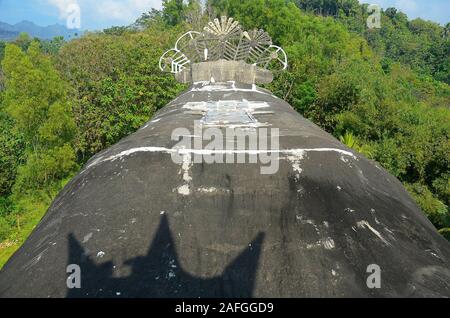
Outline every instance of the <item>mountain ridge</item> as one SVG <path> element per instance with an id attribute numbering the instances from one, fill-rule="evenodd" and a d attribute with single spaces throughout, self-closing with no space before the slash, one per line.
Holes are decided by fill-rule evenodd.
<path id="1" fill-rule="evenodd" d="M 0 21 L 0 40 L 8 41 L 13 40 L 22 32 L 28 33 L 30 36 L 46 40 L 51 39 L 57 36 L 62 36 L 67 39 L 75 37 L 82 33 L 82 31 L 78 29 L 68 29 L 65 25 L 56 24 L 45 26 L 40 26 L 31 21 L 23 20 L 15 24 L 11 24 L 4 22 Z"/>

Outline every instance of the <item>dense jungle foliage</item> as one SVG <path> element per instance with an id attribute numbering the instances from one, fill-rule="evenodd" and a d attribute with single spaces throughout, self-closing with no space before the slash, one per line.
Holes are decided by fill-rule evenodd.
<path id="1" fill-rule="evenodd" d="M 275 43 L 286 49 L 291 67 L 267 87 L 291 104 L 296 110 L 351 147 L 377 162 L 402 181 L 423 211 L 444 236 L 449 237 L 450 229 L 450 141 L 450 56 L 449 23 L 445 26 L 419 19 L 412 20 L 392 7 L 382 11 L 381 29 L 367 29 L 366 22 L 368 17 L 367 6 L 353 0 L 208 0 L 204 11 L 197 1 L 164 0 L 162 11 L 153 10 L 145 13 L 132 26 L 111 28 L 100 32 L 88 33 L 69 42 L 59 37 L 49 41 L 41 41 L 22 34 L 13 42 L 0 44 L 0 268 L 29 235 L 56 195 L 90 157 L 138 129 L 157 111 L 186 87 L 158 69 L 159 56 L 187 29 L 201 29 L 209 19 L 225 14 L 239 20 L 245 28 L 263 28 L 271 35 Z"/>

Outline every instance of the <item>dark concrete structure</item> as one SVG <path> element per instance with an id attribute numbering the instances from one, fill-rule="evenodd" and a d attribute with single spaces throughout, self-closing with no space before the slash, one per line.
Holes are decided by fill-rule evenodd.
<path id="1" fill-rule="evenodd" d="M 0 273 L 0 297 L 446 297 L 450 296 L 450 244 L 440 236 L 398 181 L 375 163 L 354 152 L 298 114 L 286 103 L 254 85 L 198 82 L 161 111 L 143 128 L 93 158 L 79 175 L 67 185 L 31 236 Z M 203 127 L 214 127 L 221 131 L 242 129 L 246 133 L 279 128 L 279 146 L 269 151 L 278 155 L 279 168 L 274 174 L 261 174 L 264 163 L 219 163 L 193 162 L 191 155 L 213 153 L 188 147 L 180 151 L 183 160 L 177 163 L 171 160 L 177 140 L 170 140 L 174 129 L 183 127 L 194 133 L 181 136 L 194 141 L 200 137 L 194 131 L 194 121 L 201 121 Z M 81 289 L 67 289 L 68 264 L 78 264 L 81 270 Z M 381 270 L 381 288 L 369 288 L 367 267 L 375 263 Z M 244 151 L 214 151 L 216 155 L 254 154 L 259 152 L 248 149 Z"/>
<path id="2" fill-rule="evenodd" d="M 237 61 L 217 60 L 219 61 L 197 63 L 192 65 L 190 69 L 186 69 L 175 75 L 175 76 L 179 82 L 186 83 L 208 81 L 212 78 L 217 82 L 221 82 L 236 81 L 245 84 L 262 84 L 271 83 L 273 80 L 273 74 L 268 70 L 260 68 L 254 65 L 249 65 L 242 61 Z"/>

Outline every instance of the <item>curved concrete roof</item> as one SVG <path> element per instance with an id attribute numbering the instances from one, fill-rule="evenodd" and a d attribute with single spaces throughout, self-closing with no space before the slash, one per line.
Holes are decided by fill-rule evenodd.
<path id="1" fill-rule="evenodd" d="M 61 193 L 31 236 L 0 273 L 0 296 L 66 297 L 307 297 L 450 296 L 450 245 L 436 231 L 407 193 L 399 181 L 373 162 L 356 153 L 295 112 L 288 104 L 256 86 L 230 83 L 198 83 L 157 113 L 156 117 L 135 133 L 95 156 Z M 190 155 L 261 154 L 250 149 L 238 151 L 209 151 L 186 147 L 176 152 L 171 136 L 175 129 L 185 127 L 190 133 L 183 137 L 195 141 L 194 121 L 222 130 L 241 128 L 246 132 L 279 129 L 279 147 L 269 150 L 280 159 L 275 174 L 261 172 L 270 165 L 258 159 L 257 163 L 194 163 Z M 81 289 L 67 289 L 68 264 L 78 264 L 81 269 Z M 375 263 L 381 270 L 381 288 L 369 289 L 367 267 Z M 181 161 L 173 162 L 173 153 L 181 153 Z"/>

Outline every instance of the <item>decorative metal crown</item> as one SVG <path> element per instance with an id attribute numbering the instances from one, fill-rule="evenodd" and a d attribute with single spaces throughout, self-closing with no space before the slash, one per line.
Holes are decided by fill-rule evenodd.
<path id="1" fill-rule="evenodd" d="M 175 47 L 165 52 L 161 57 L 159 62 L 160 70 L 176 74 L 184 70 L 190 69 L 191 64 L 218 60 L 222 59 L 230 61 L 242 61 L 270 71 L 279 71 L 287 69 L 287 56 L 285 52 L 282 48 L 272 44 L 272 39 L 265 31 L 261 30 L 243 31 L 238 21 L 222 16 L 220 20 L 216 19 L 208 24 L 202 32 L 190 31 L 182 35 L 176 42 Z"/>

